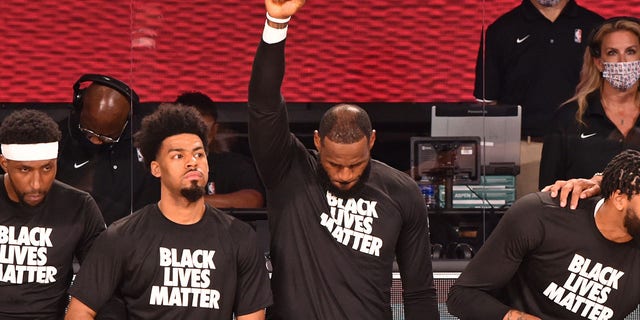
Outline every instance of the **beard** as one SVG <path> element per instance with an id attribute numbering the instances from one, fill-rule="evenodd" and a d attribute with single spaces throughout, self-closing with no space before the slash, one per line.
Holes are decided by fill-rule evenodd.
<path id="1" fill-rule="evenodd" d="M 625 217 L 624 218 L 624 225 L 627 230 L 627 233 L 632 236 L 636 243 L 640 243 L 640 219 L 632 208 L 627 208 Z"/>
<path id="2" fill-rule="evenodd" d="M 192 203 L 197 201 L 203 197 L 205 193 L 205 189 L 204 186 L 198 186 L 197 181 L 191 181 L 191 186 L 184 188 L 180 189 L 180 192 L 182 196 Z"/>
<path id="3" fill-rule="evenodd" d="M 10 183 L 18 199 L 18 202 L 22 205 L 30 207 L 36 207 L 40 205 L 44 201 L 45 197 L 46 199 L 47 191 L 42 190 L 38 190 L 27 192 L 20 192 L 16 187 L 13 181 L 10 177 L 5 177 L 5 179 L 9 178 L 9 183 Z M 29 195 L 42 195 L 42 200 L 37 203 L 30 203 L 26 202 L 26 196 Z M 1 178 L 3 176 L 1 175 L 0 175 Z"/>
<path id="4" fill-rule="evenodd" d="M 317 173 L 320 181 L 322 185 L 334 195 L 345 199 L 353 197 L 360 192 L 363 188 L 364 184 L 368 179 L 370 171 L 371 165 L 371 161 L 369 161 L 366 168 L 356 182 L 351 188 L 347 189 L 341 189 L 334 185 L 326 171 L 324 169 L 320 162 L 317 163 Z"/>

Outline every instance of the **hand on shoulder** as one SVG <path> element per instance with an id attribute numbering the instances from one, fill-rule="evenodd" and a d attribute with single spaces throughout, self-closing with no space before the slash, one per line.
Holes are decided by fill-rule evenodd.
<path id="1" fill-rule="evenodd" d="M 600 184 L 602 179 L 601 175 L 597 174 L 589 179 L 579 178 L 567 180 L 558 180 L 553 184 L 545 187 L 540 191 L 547 192 L 551 192 L 551 197 L 560 196 L 560 206 L 565 207 L 567 203 L 567 199 L 571 196 L 570 208 L 575 210 L 580 199 L 584 199 L 601 194 L 600 193 Z"/>

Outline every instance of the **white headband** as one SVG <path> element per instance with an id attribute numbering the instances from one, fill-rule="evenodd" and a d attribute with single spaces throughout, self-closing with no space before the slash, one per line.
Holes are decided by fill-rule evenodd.
<path id="1" fill-rule="evenodd" d="M 0 145 L 2 155 L 8 160 L 19 161 L 34 161 L 54 159 L 58 158 L 58 142 L 50 142 L 48 143 L 26 144 L 4 144 Z"/>

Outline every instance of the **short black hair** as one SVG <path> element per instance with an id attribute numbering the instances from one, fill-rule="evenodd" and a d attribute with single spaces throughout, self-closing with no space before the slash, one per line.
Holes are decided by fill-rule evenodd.
<path id="1" fill-rule="evenodd" d="M 346 144 L 355 143 L 365 137 L 369 140 L 372 133 L 372 127 L 370 119 L 366 111 L 357 105 L 349 104 L 339 104 L 326 111 L 321 120 L 319 126 L 318 133 L 321 139 L 327 138 L 336 143 Z"/>
<path id="2" fill-rule="evenodd" d="M 60 141 L 61 137 L 61 133 L 58 125 L 50 116 L 43 112 L 31 109 L 23 109 L 14 111 L 5 118 L 0 125 L 0 144 L 28 144 L 47 143 Z"/>
<path id="3" fill-rule="evenodd" d="M 135 134 L 134 139 L 135 145 L 140 151 L 143 157 L 145 165 L 148 168 L 155 159 L 163 141 L 168 137 L 181 134 L 194 134 L 200 137 L 207 152 L 207 127 L 197 110 L 193 107 L 169 103 L 164 103 L 159 106 L 157 110 L 142 119 L 141 129 Z"/>
<path id="4" fill-rule="evenodd" d="M 608 164 L 603 173 L 603 177 L 601 185 L 601 193 L 603 197 L 608 198 L 615 192 L 618 190 L 623 194 L 627 195 L 629 199 L 634 195 L 640 193 L 640 151 L 628 149 L 615 156 Z"/>
<path id="5" fill-rule="evenodd" d="M 192 106 L 196 108 L 202 115 L 214 117 L 212 118 L 217 121 L 218 116 L 217 107 L 215 103 L 210 97 L 203 93 L 198 91 L 191 91 L 189 92 L 185 92 L 180 95 L 176 98 L 176 103 L 188 106 Z"/>

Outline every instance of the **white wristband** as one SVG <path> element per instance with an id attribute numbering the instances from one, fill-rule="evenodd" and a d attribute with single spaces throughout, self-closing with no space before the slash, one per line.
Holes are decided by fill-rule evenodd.
<path id="1" fill-rule="evenodd" d="M 288 26 L 283 29 L 277 29 L 270 26 L 269 26 L 267 22 L 265 20 L 265 24 L 263 32 L 262 39 L 268 44 L 272 44 L 277 43 L 282 41 L 286 38 L 287 34 Z"/>
<path id="2" fill-rule="evenodd" d="M 276 18 L 273 17 L 269 15 L 268 11 L 266 14 L 266 18 L 270 21 L 276 23 L 284 24 L 289 22 L 291 18 L 291 16 L 288 17 L 284 19 Z"/>

